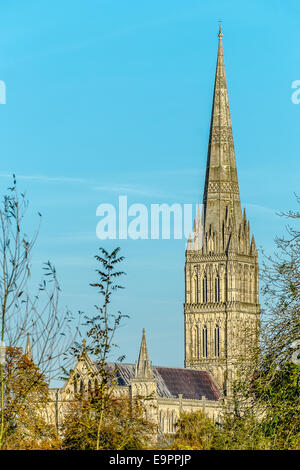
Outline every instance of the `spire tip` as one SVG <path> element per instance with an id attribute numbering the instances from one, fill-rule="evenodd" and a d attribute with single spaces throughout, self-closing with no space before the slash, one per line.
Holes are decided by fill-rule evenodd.
<path id="1" fill-rule="evenodd" d="M 222 39 L 223 36 L 221 24 L 221 20 L 219 20 L 219 31 L 218 35 L 219 39 Z"/>

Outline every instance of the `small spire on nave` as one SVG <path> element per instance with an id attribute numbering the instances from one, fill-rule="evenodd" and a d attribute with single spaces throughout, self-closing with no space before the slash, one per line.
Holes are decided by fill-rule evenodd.
<path id="1" fill-rule="evenodd" d="M 153 378 L 153 374 L 152 365 L 149 359 L 149 356 L 146 341 L 145 333 L 145 329 L 143 328 L 142 340 L 141 343 L 139 357 L 138 362 L 136 368 L 136 378 L 147 379 Z"/>
<path id="2" fill-rule="evenodd" d="M 27 339 L 26 343 L 25 354 L 27 357 L 29 361 L 33 362 L 33 355 L 31 345 L 30 339 L 30 335 L 31 334 L 27 333 Z"/>

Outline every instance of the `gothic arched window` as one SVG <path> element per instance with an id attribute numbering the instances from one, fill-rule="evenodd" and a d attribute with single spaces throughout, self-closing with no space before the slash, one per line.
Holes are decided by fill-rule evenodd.
<path id="1" fill-rule="evenodd" d="M 215 302 L 220 302 L 220 279 L 218 275 L 217 276 L 215 279 Z"/>
<path id="2" fill-rule="evenodd" d="M 203 357 L 207 357 L 208 356 L 208 352 L 207 335 L 207 329 L 206 325 L 205 325 L 202 330 L 202 355 Z"/>
<path id="3" fill-rule="evenodd" d="M 195 359 L 198 359 L 200 355 L 199 341 L 200 337 L 199 332 L 199 328 L 196 324 L 193 328 L 192 333 L 193 354 L 193 355 Z"/>
<path id="4" fill-rule="evenodd" d="M 162 433 L 163 431 L 163 430 L 162 423 L 163 425 L 162 420 L 162 412 L 160 409 L 159 416 L 159 420 Z"/>
<path id="5" fill-rule="evenodd" d="M 161 431 L 164 432 L 165 422 L 164 414 L 161 410 L 160 415 Z"/>
<path id="6" fill-rule="evenodd" d="M 174 409 L 171 413 L 170 422 L 170 432 L 173 433 L 175 432 L 175 412 Z"/>
<path id="7" fill-rule="evenodd" d="M 202 281 L 202 299 L 203 303 L 206 303 L 207 301 L 207 278 L 206 274 L 205 274 Z"/>
<path id="8" fill-rule="evenodd" d="M 197 358 L 198 360 L 201 356 L 201 351 L 200 347 L 201 339 L 201 333 L 200 326 L 197 326 L 196 334 L 197 336 L 197 345 L 196 349 L 197 353 Z"/>
<path id="9" fill-rule="evenodd" d="M 78 389 L 78 384 L 80 384 L 79 379 L 80 379 L 80 375 L 78 374 L 76 374 L 74 378 L 74 393 L 77 394 L 79 390 Z"/>
<path id="10" fill-rule="evenodd" d="M 197 303 L 198 303 L 198 280 L 197 275 L 194 275 L 193 280 L 194 284 L 193 288 L 194 286 L 194 302 Z"/>
<path id="11" fill-rule="evenodd" d="M 214 352 L 216 357 L 219 357 L 220 355 L 220 336 L 219 327 L 220 326 L 216 325 L 214 335 Z"/>

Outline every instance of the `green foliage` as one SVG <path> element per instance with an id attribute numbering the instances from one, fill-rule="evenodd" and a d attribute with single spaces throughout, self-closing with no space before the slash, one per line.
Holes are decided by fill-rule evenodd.
<path id="1" fill-rule="evenodd" d="M 68 450 L 130 450 L 135 449 L 139 450 L 146 449 L 153 437 L 154 427 L 145 417 L 145 411 L 141 403 L 138 401 L 131 403 L 129 398 L 119 398 L 112 396 L 106 396 L 103 402 L 100 389 L 89 394 L 85 394 L 77 398 L 76 402 L 70 404 L 68 414 L 65 420 L 63 428 L 64 436 L 61 449 Z M 98 437 L 99 414 L 104 409 L 100 435 Z"/>
<path id="2" fill-rule="evenodd" d="M 115 333 L 123 318 L 128 317 L 120 312 L 113 312 L 110 307 L 112 294 L 123 288 L 117 280 L 126 273 L 117 270 L 117 265 L 123 261 L 124 257 L 119 255 L 119 247 L 110 252 L 100 247 L 100 255 L 94 256 L 100 267 L 96 269 L 97 281 L 89 285 L 96 288 L 102 301 L 95 306 L 97 313 L 94 317 L 86 316 L 88 344 L 84 344 L 84 349 L 81 353 L 90 352 L 97 364 L 97 373 L 93 378 L 98 384 L 91 395 L 78 394 L 74 404 L 69 411 L 69 417 L 65 422 L 63 428 L 64 441 L 63 446 L 68 449 L 110 449 L 130 447 L 136 438 L 138 425 L 141 420 L 139 414 L 134 413 L 131 415 L 125 399 L 121 401 L 114 398 L 114 391 L 116 384 L 116 371 L 107 366 L 109 355 L 117 346 L 114 342 Z M 72 349 L 74 355 L 79 356 L 80 346 Z M 137 420 L 136 427 L 134 424 L 133 415 Z M 136 430 L 133 433 L 129 432 L 131 428 Z M 140 442 L 137 438 L 136 445 Z"/>
<path id="3" fill-rule="evenodd" d="M 280 368 L 269 370 L 258 378 L 255 385 L 257 400 L 264 409 L 264 414 L 261 423 L 261 427 L 264 433 L 271 441 L 272 448 L 287 449 L 300 448 L 300 368 L 296 364 L 290 363 L 286 363 Z"/>
<path id="4" fill-rule="evenodd" d="M 214 424 L 199 412 L 183 415 L 180 420 L 174 442 L 174 448 L 179 449 L 269 450 L 286 449 L 300 449 L 300 369 L 298 364 L 292 362 L 295 352 L 295 344 L 300 337 L 300 232 L 289 226 L 287 238 L 276 238 L 277 253 L 272 257 L 265 257 L 262 272 L 265 309 L 262 313 L 261 332 L 261 347 L 258 355 L 256 351 L 249 351 L 249 365 L 239 365 L 232 395 L 224 399 L 219 426 Z M 280 215 L 295 219 L 300 219 L 299 212 L 290 212 Z"/>
<path id="5" fill-rule="evenodd" d="M 269 439 L 265 436 L 257 418 L 251 413 L 246 413 L 242 416 L 238 416 L 234 414 L 227 413 L 222 419 L 222 423 L 215 434 L 212 446 L 211 448 L 217 450 L 267 450 L 271 448 Z"/>
<path id="6" fill-rule="evenodd" d="M 205 415 L 202 411 L 181 414 L 176 426 L 176 431 L 175 438 L 171 446 L 171 450 L 206 450 L 210 449 L 217 429 L 212 420 Z"/>

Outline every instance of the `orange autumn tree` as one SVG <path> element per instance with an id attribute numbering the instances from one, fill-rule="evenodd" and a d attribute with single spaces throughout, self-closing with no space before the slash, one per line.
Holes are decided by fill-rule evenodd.
<path id="1" fill-rule="evenodd" d="M 76 395 L 76 399 L 69 406 L 67 414 L 62 427 L 63 438 L 62 441 L 62 449 L 67 450 L 95 450 L 98 434 L 98 417 L 101 410 L 105 410 L 105 417 L 102 424 L 99 439 L 98 450 L 130 450 L 135 449 L 139 450 L 146 449 L 150 446 L 153 441 L 155 430 L 154 425 L 147 419 L 144 407 L 141 400 L 137 399 L 132 401 L 127 397 L 119 397 L 112 395 L 106 396 L 104 409 L 102 399 L 100 386 L 99 388 Z"/>
<path id="2" fill-rule="evenodd" d="M 16 389 L 10 389 L 8 384 L 18 385 L 17 379 L 13 380 L 13 371 L 18 375 L 22 373 L 33 374 L 33 369 L 19 368 L 22 354 L 18 348 L 25 344 L 27 331 L 33 340 L 34 356 L 34 361 L 38 371 L 49 380 L 54 380 L 61 373 L 62 361 L 66 364 L 66 354 L 73 342 L 75 325 L 72 321 L 72 313 L 62 311 L 59 305 L 60 289 L 55 268 L 49 261 L 43 264 L 43 274 L 38 285 L 34 286 L 31 279 L 32 265 L 32 254 L 39 228 L 39 224 L 31 236 L 26 234 L 28 226 L 26 221 L 28 206 L 28 202 L 24 193 L 18 193 L 15 175 L 13 177 L 13 184 L 0 199 L 0 348 L 7 351 L 6 358 L 11 362 L 7 363 L 0 359 L 0 450 L 7 445 L 7 431 L 11 432 L 14 428 L 14 424 L 10 425 L 7 419 L 12 419 L 7 407 L 13 396 L 14 410 L 18 409 L 19 414 L 28 398 L 18 389 L 20 393 L 16 393 Z M 10 369 L 4 370 L 11 363 L 16 365 Z M 18 356 L 12 361 L 12 350 Z M 13 395 L 7 396 L 8 390 Z M 21 401 L 17 407 L 17 399 Z M 24 379 L 19 383 L 24 385 Z M 17 445 L 23 446 L 23 441 Z"/>
<path id="3" fill-rule="evenodd" d="M 47 405 L 49 398 L 48 394 L 49 390 L 44 376 L 35 365 L 29 356 L 23 353 L 21 348 L 5 347 L 5 355 L 2 359 L 3 365 L 4 405 L 3 411 L 4 419 L 2 449 L 10 450 L 35 449 L 54 449 L 59 447 L 59 442 L 54 426 L 47 424 Z"/>

